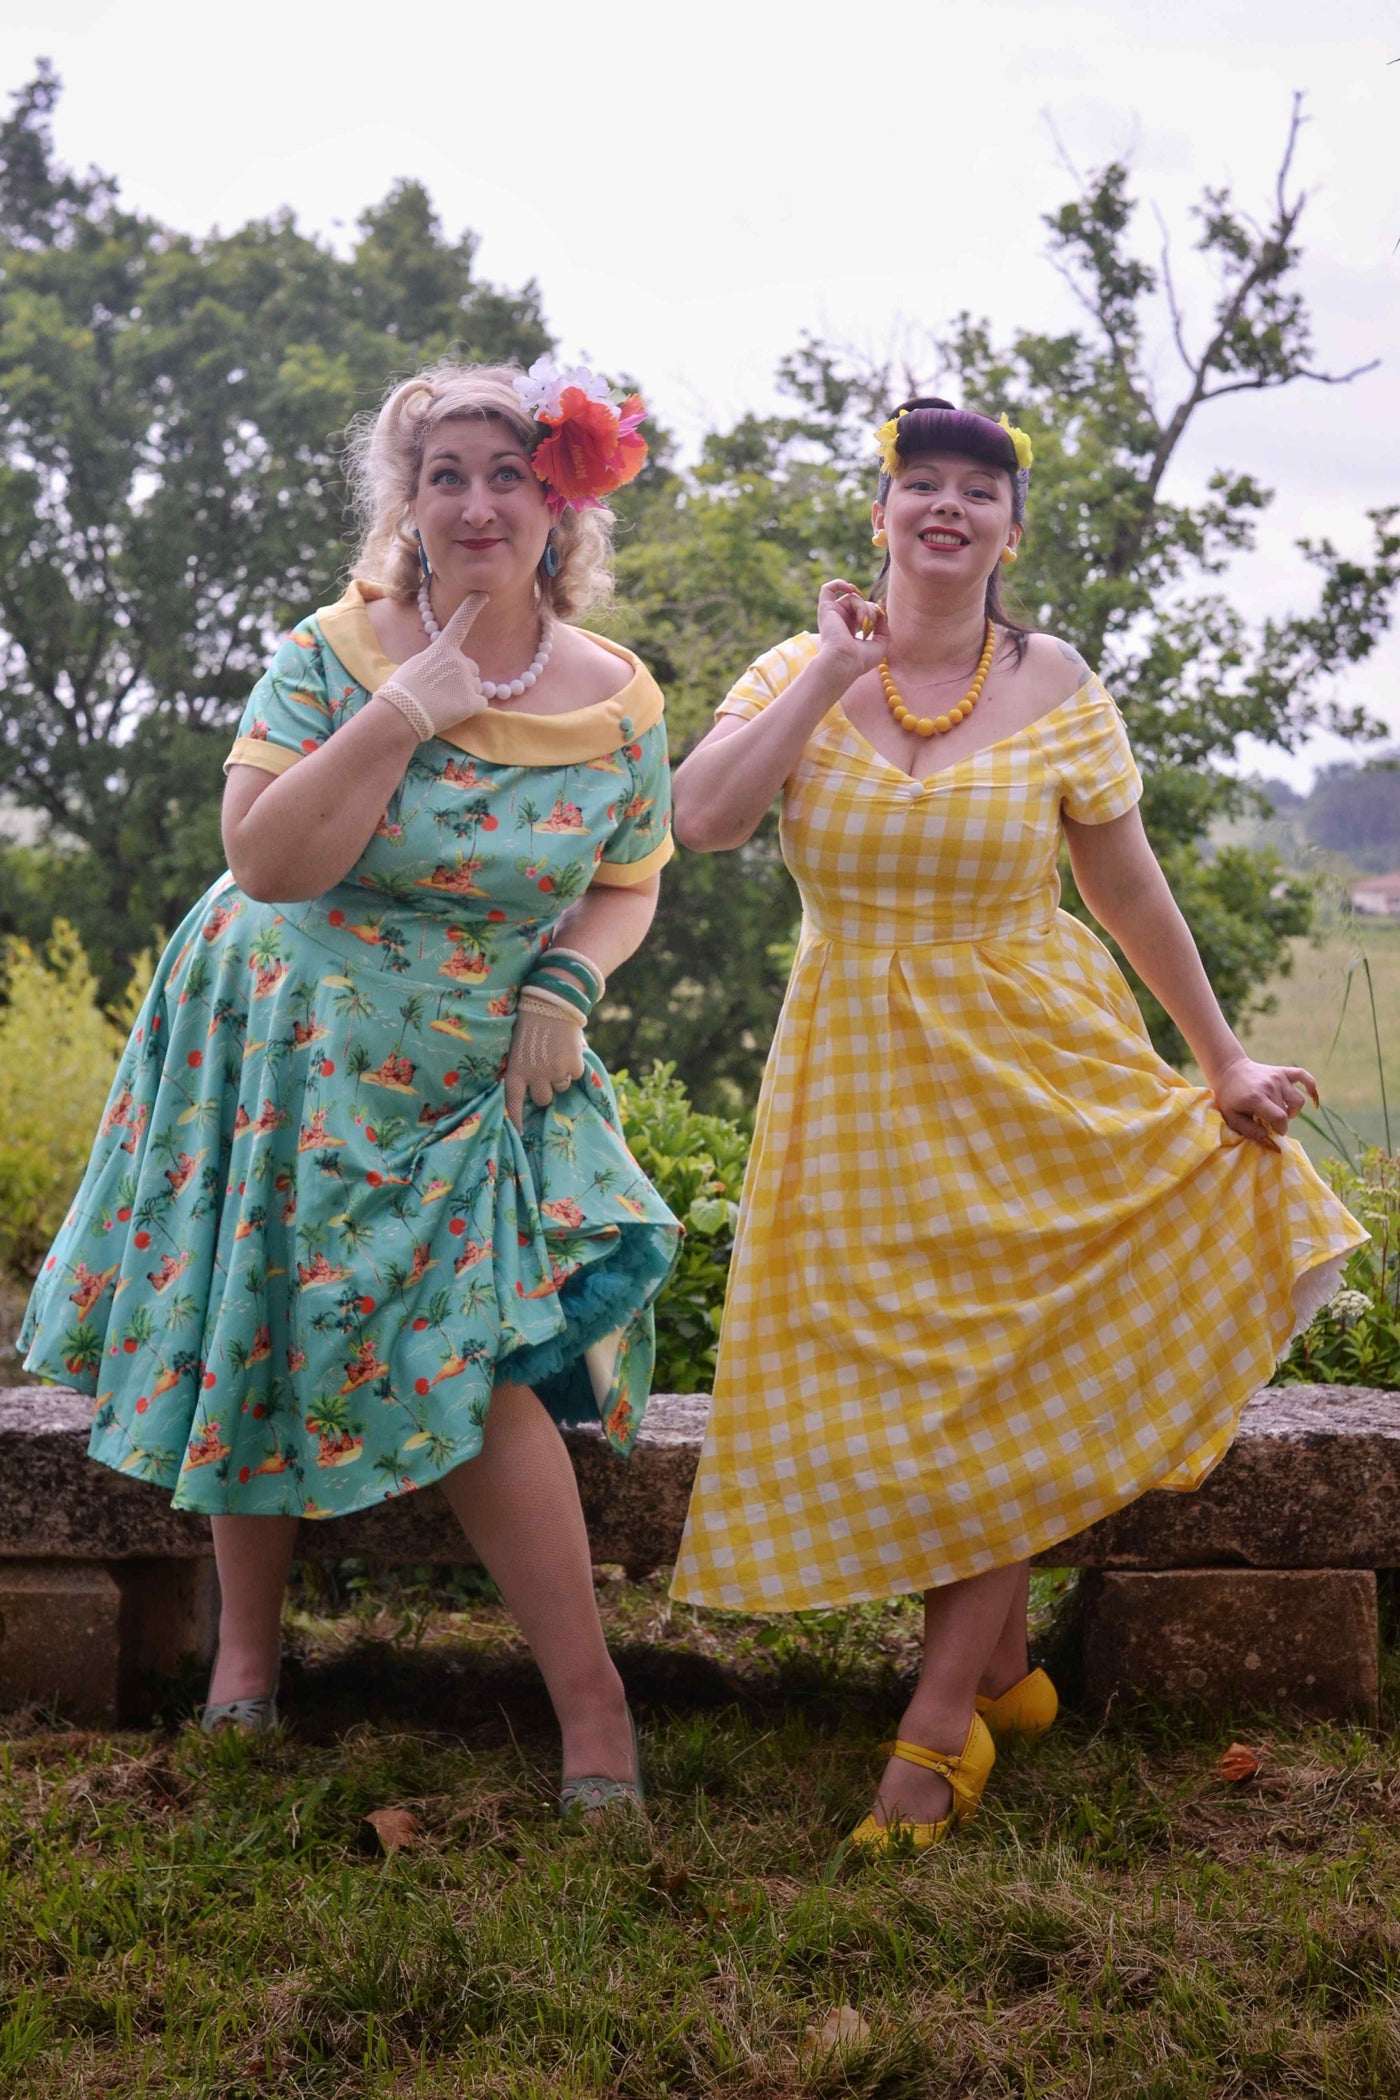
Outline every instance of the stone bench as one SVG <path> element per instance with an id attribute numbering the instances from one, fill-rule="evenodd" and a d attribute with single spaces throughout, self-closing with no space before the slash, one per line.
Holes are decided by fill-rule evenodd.
<path id="1" fill-rule="evenodd" d="M 1400 1566 L 1400 1395 L 1327 1385 L 1265 1388 L 1246 1409 L 1237 1442 L 1205 1485 L 1192 1495 L 1155 1491 L 1040 1557 L 1051 1565 L 1085 1568 L 1085 1688 L 1095 1701 L 1144 1696 L 1165 1704 L 1288 1706 L 1323 1715 L 1375 1718 L 1378 1692 L 1376 1569 Z M 34 1698 L 99 1725 L 142 1714 L 154 1683 L 187 1655 L 211 1656 L 217 1601 L 208 1521 L 171 1510 L 167 1493 L 86 1460 L 90 1401 L 60 1387 L 0 1390 L 0 1711 Z M 655 1396 L 632 1461 L 619 1462 L 593 1428 L 567 1434 L 596 1559 L 640 1574 L 674 1560 L 705 1422 L 708 1396 Z M 474 1558 L 438 1491 L 427 1490 L 336 1521 L 303 1523 L 297 1549 L 302 1558 L 360 1558 L 381 1563 L 470 1563 Z"/>

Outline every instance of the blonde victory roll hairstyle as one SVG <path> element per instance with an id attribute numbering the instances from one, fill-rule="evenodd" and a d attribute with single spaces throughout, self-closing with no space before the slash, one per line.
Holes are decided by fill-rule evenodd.
<path id="1" fill-rule="evenodd" d="M 382 585 L 400 602 L 413 601 L 421 578 L 411 508 L 429 438 L 445 422 L 492 417 L 505 424 L 529 455 L 541 433 L 541 425 L 523 414 L 514 382 L 521 372 L 514 366 L 475 366 L 443 360 L 391 388 L 377 412 L 366 413 L 351 423 L 346 455 L 347 475 L 362 533 L 351 569 L 353 578 Z M 580 511 L 567 508 L 552 527 L 560 564 L 553 579 L 536 570 L 543 604 L 555 617 L 569 621 L 611 593 L 612 513 L 605 508 Z"/>

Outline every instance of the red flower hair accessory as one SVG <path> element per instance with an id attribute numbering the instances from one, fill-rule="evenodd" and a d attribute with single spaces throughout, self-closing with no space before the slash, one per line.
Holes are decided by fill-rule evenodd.
<path id="1" fill-rule="evenodd" d="M 524 409 L 546 428 L 531 457 L 535 473 L 546 489 L 548 508 L 556 518 L 566 509 L 601 508 L 603 499 L 635 478 L 647 458 L 648 448 L 638 429 L 646 410 L 640 396 L 633 394 L 615 405 L 605 381 L 582 366 L 564 370 L 544 356 L 514 382 Z"/>

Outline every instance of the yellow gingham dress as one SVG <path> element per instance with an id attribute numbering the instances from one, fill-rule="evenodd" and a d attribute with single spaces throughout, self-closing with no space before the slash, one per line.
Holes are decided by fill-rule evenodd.
<path id="1" fill-rule="evenodd" d="M 1156 1056 L 1127 983 L 1094 933 L 1057 907 L 1061 810 L 1083 824 L 1110 821 L 1132 808 L 1142 788 L 1117 708 L 1093 678 L 1039 722 L 917 783 L 878 754 L 835 707 L 814 735 L 784 790 L 782 850 L 803 894 L 804 928 L 761 1095 L 713 1401 L 673 1590 L 689 1603 L 762 1610 L 827 1607 L 945 1584 L 1047 1548 L 1154 1486 L 1196 1487 L 1230 1444 L 1240 1411 L 1296 1331 L 1336 1289 L 1343 1256 L 1367 1237 L 1289 1140 L 1276 1155 L 1232 1135 L 1205 1091 Z M 760 658 L 719 711 L 751 718 L 808 663 L 818 641 L 803 634 Z"/>

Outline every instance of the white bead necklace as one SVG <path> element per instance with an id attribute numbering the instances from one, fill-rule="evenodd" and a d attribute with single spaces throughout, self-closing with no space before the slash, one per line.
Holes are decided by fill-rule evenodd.
<path id="1" fill-rule="evenodd" d="M 541 641 L 535 656 L 526 670 L 515 679 L 503 681 L 482 680 L 481 689 L 487 702 L 508 697 L 518 697 L 534 686 L 550 657 L 553 641 L 553 624 L 547 617 L 542 623 Z M 417 603 L 421 622 L 430 640 L 436 640 L 441 633 L 441 627 L 432 610 L 429 583 L 425 580 L 420 586 L 417 596 Z"/>

